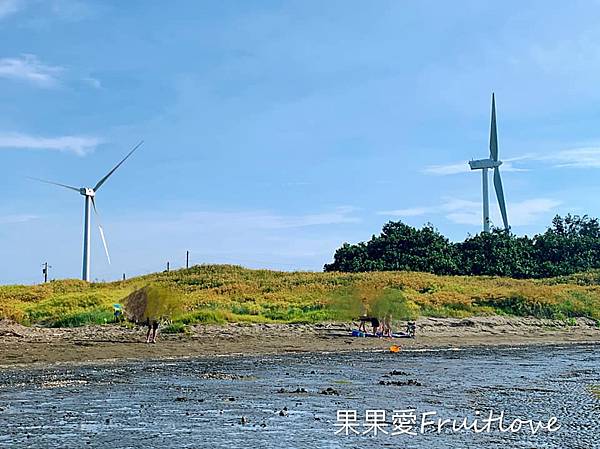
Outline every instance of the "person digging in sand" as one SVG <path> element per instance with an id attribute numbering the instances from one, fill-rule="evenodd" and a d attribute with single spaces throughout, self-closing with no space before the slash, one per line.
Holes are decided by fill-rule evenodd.
<path id="1" fill-rule="evenodd" d="M 156 286 L 146 286 L 129 294 L 123 301 L 125 305 L 124 309 L 128 319 L 129 320 L 140 325 L 147 327 L 146 339 L 146 343 L 156 343 L 157 333 L 160 321 L 170 319 L 179 308 L 181 303 L 175 295 L 167 289 Z"/>
<path id="2" fill-rule="evenodd" d="M 368 304 L 367 306 L 366 301 L 363 297 L 362 304 L 362 313 L 360 317 L 358 318 L 359 322 L 358 330 L 362 332 L 367 333 L 366 326 L 367 322 L 371 322 L 371 318 L 368 313 Z"/>
<path id="3" fill-rule="evenodd" d="M 377 336 L 380 329 L 380 324 L 381 326 L 380 320 L 376 317 L 371 317 L 370 319 L 373 330 L 373 335 L 376 336 Z"/>
<path id="4" fill-rule="evenodd" d="M 154 320 L 150 320 L 150 318 L 147 318 L 146 323 L 147 329 L 148 327 L 146 338 L 146 343 L 150 343 L 155 344 L 156 342 L 156 336 L 159 325 L 158 321 Z"/>
<path id="5" fill-rule="evenodd" d="M 384 317 L 382 327 L 382 336 L 387 337 L 392 337 L 392 328 L 391 330 L 392 315 L 388 314 Z"/>

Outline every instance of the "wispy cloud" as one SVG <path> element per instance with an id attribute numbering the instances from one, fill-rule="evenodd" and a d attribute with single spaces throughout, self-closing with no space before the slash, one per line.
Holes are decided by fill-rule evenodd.
<path id="1" fill-rule="evenodd" d="M 0 148 L 13 149 L 36 150 L 51 150 L 63 152 L 69 152 L 81 156 L 85 155 L 93 151 L 102 141 L 96 137 L 84 136 L 70 136 L 48 137 L 42 137 L 16 133 L 0 133 Z"/>
<path id="2" fill-rule="evenodd" d="M 561 201 L 548 198 L 534 198 L 521 201 L 513 201 L 507 205 L 508 218 L 511 226 L 521 226 L 534 224 L 545 215 L 554 211 L 561 203 Z M 457 224 L 474 225 L 481 225 L 482 221 L 482 210 L 481 202 L 455 199 L 453 199 L 442 206 L 447 219 Z M 496 208 L 491 207 L 490 216 L 492 223 L 500 224 L 502 223 L 500 215 Z"/>
<path id="3" fill-rule="evenodd" d="M 334 207 L 324 210 L 290 213 L 279 210 L 230 210 L 206 209 L 173 214 L 168 212 L 132 213 L 126 218 L 108 224 L 113 244 L 118 254 L 118 248 L 129 248 L 139 246 L 143 256 L 130 254 L 125 250 L 119 257 L 128 258 L 136 270 L 155 270 L 163 266 L 164 257 L 169 257 L 171 261 L 179 260 L 177 254 L 185 254 L 185 250 L 191 250 L 193 263 L 237 263 L 258 268 L 293 269 L 321 269 L 324 263 L 328 262 L 341 241 L 353 241 L 353 223 L 361 221 L 357 209 L 348 207 Z M 139 230 L 132 234 L 131 229 Z"/>
<path id="4" fill-rule="evenodd" d="M 481 207 L 482 209 L 481 202 L 452 198 L 447 200 L 447 202 L 440 206 L 440 212 L 450 221 L 459 224 L 478 225 L 482 223 Z M 512 224 L 512 215 L 510 215 L 511 222 Z"/>
<path id="5" fill-rule="evenodd" d="M 538 155 L 536 160 L 544 161 L 548 161 L 558 168 L 564 167 L 577 168 L 600 168 L 600 147 L 582 147 L 580 148 L 576 148 L 563 150 L 545 155 Z"/>
<path id="6" fill-rule="evenodd" d="M 24 54 L 17 58 L 4 58 L 0 59 L 0 77 L 10 79 L 23 81 L 31 83 L 37 86 L 46 88 L 55 86 L 58 82 L 58 76 L 64 69 L 58 66 L 52 66 L 44 64 L 34 55 L 30 54 Z"/>
<path id="7" fill-rule="evenodd" d="M 0 224 L 13 224 L 24 223 L 39 218 L 35 215 L 25 214 L 14 214 L 12 215 L 8 215 L 0 216 Z"/>
<path id="8" fill-rule="evenodd" d="M 0 0 L 0 19 L 9 16 L 18 12 L 33 4 L 38 11 L 43 10 L 39 17 L 35 17 L 37 22 L 56 18 L 68 21 L 78 21 L 90 17 L 97 10 L 99 5 L 94 5 L 89 2 L 77 0 L 46 0 L 42 1 L 22 0 Z"/>
<path id="9" fill-rule="evenodd" d="M 540 217 L 540 216 L 555 212 L 555 209 L 563 203 L 559 200 L 547 198 L 534 198 L 536 199 L 531 199 L 513 203 L 509 209 L 509 211 L 512 215 L 512 220 L 515 225 L 527 225 L 536 223 Z"/>
<path id="10" fill-rule="evenodd" d="M 432 215 L 441 215 L 450 221 L 457 224 L 472 225 L 476 226 L 482 224 L 482 206 L 480 201 L 475 201 L 456 198 L 446 198 L 444 203 L 437 205 L 379 212 L 379 214 L 402 218 L 415 216 Z M 507 204 L 508 215 L 511 226 L 520 226 L 534 224 L 543 216 L 553 211 L 562 203 L 558 200 L 547 198 L 533 198 L 520 201 L 514 201 Z M 502 223 L 500 215 L 492 203 L 491 212 L 491 219 L 492 223 Z"/>
<path id="11" fill-rule="evenodd" d="M 23 4 L 23 0 L 0 0 L 0 19 L 1 19 L 17 12 L 22 8 Z"/>
<path id="12" fill-rule="evenodd" d="M 419 216 L 427 214 L 431 209 L 426 207 L 414 207 L 416 208 L 399 209 L 395 210 L 383 211 L 377 212 L 378 215 L 383 215 L 399 217 L 406 217 Z"/>
<path id="13" fill-rule="evenodd" d="M 89 76 L 87 77 L 82 78 L 82 79 L 83 82 L 92 87 L 98 89 L 102 88 L 102 86 L 100 80 L 96 78 Z"/>
<path id="14" fill-rule="evenodd" d="M 547 152 L 529 153 L 520 157 L 510 159 L 510 161 L 529 161 L 540 162 L 548 165 L 553 168 L 600 168 L 600 146 L 586 146 L 584 147 L 579 147 Z"/>
<path id="15" fill-rule="evenodd" d="M 332 225 L 348 223 L 355 223 L 361 220 L 352 214 L 355 209 L 348 207 L 338 207 L 333 210 L 328 212 L 299 215 L 287 215 L 275 214 L 263 211 L 241 212 L 197 212 L 186 214 L 185 220 L 190 221 L 203 226 L 232 226 L 238 229 L 281 229 L 325 225 Z"/>
<path id="16" fill-rule="evenodd" d="M 442 165 L 431 165 L 426 167 L 423 171 L 425 173 L 435 175 L 449 175 L 467 172 L 469 169 L 467 162 L 463 161 L 460 162 Z"/>
<path id="17" fill-rule="evenodd" d="M 434 175 L 450 175 L 468 172 L 470 171 L 470 169 L 467 161 L 458 162 L 444 165 L 433 165 L 426 167 L 423 171 L 424 173 Z M 525 160 L 525 158 L 506 159 L 501 166 L 501 172 L 520 172 L 529 171 L 528 168 L 517 167 L 511 162 L 518 160 Z"/>
<path id="18" fill-rule="evenodd" d="M 526 58 L 531 62 L 547 73 L 563 75 L 571 75 L 575 72 L 585 74 L 593 67 L 597 67 L 600 63 L 600 49 L 597 43 L 599 35 L 597 29 L 591 30 L 579 30 L 573 33 L 569 33 L 569 37 L 565 39 L 550 40 L 543 42 L 538 42 L 524 48 L 523 60 L 516 62 L 522 62 Z"/>
<path id="19" fill-rule="evenodd" d="M 542 153 L 528 153 L 522 156 L 505 159 L 501 167 L 501 172 L 521 172 L 530 171 L 529 167 L 515 166 L 514 162 L 540 162 L 552 168 L 600 168 L 600 146 L 587 146 Z M 423 170 L 424 173 L 434 175 L 450 175 L 462 173 L 469 171 L 468 163 L 463 161 L 441 165 L 430 165 Z"/>
<path id="20" fill-rule="evenodd" d="M 93 2 L 77 0 L 52 0 L 50 3 L 50 10 L 57 18 L 69 21 L 79 21 L 88 18 L 93 15 L 96 10 L 102 5 L 100 4 L 94 4 Z"/>

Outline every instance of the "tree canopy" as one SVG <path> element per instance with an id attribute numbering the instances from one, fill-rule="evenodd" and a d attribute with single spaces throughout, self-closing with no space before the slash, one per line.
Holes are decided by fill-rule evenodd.
<path id="1" fill-rule="evenodd" d="M 532 237 L 516 235 L 509 231 L 495 228 L 489 233 L 470 234 L 463 242 L 452 242 L 430 224 L 419 229 L 398 221 L 385 224 L 380 235 L 374 236 L 368 241 L 355 244 L 344 243 L 334 254 L 334 261 L 324 266 L 325 271 L 359 272 L 372 271 L 417 271 L 438 274 L 471 275 L 493 275 L 517 278 L 537 278 L 567 275 L 600 267 L 600 221 L 596 218 L 568 214 L 565 218 L 557 215 L 545 232 Z"/>

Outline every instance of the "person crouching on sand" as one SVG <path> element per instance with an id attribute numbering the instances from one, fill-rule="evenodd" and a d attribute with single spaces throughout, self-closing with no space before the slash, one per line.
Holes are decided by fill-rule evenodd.
<path id="1" fill-rule="evenodd" d="M 392 328 L 391 330 L 392 315 L 388 314 L 384 317 L 382 325 L 382 335 L 385 337 L 392 337 Z"/>
<path id="2" fill-rule="evenodd" d="M 376 336 L 377 336 L 380 329 L 380 324 L 381 324 L 378 318 L 376 317 L 371 317 L 370 320 L 372 325 L 373 331 L 373 335 Z"/>
<path id="3" fill-rule="evenodd" d="M 152 320 L 149 318 L 147 318 L 146 323 L 146 325 L 148 329 L 146 337 L 146 343 L 150 343 L 155 344 L 156 342 L 156 336 L 159 325 L 158 321 L 156 320 Z"/>

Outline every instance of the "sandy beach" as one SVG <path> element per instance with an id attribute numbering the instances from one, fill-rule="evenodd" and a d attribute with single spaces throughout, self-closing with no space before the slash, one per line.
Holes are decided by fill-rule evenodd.
<path id="1" fill-rule="evenodd" d="M 0 366 L 8 366 L 61 363 L 161 359 L 243 354 L 275 354 L 313 352 L 346 352 L 372 350 L 386 350 L 394 343 L 406 349 L 459 348 L 489 346 L 545 345 L 600 342 L 600 328 L 593 320 L 578 319 L 576 324 L 544 319 L 493 316 L 461 319 L 443 318 L 424 318 L 417 321 L 417 334 L 415 339 L 401 338 L 354 338 L 349 335 L 353 325 L 346 323 L 300 324 L 255 324 L 201 325 L 191 326 L 186 334 L 160 334 L 157 344 L 145 344 L 145 328 L 129 328 L 113 324 L 72 328 L 55 328 L 27 327 L 5 320 L 0 320 Z M 402 329 L 403 323 L 398 323 L 396 329 Z"/>

